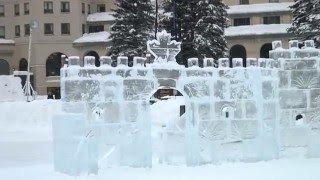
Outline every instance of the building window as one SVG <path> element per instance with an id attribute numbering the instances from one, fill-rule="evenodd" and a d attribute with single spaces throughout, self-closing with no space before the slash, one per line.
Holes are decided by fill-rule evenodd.
<path id="1" fill-rule="evenodd" d="M 82 5 L 82 14 L 85 14 L 85 3 L 80 4 Z"/>
<path id="2" fill-rule="evenodd" d="M 24 3 L 24 14 L 27 15 L 30 13 L 29 3 Z"/>
<path id="3" fill-rule="evenodd" d="M 0 5 L 0 17 L 6 16 L 5 15 L 5 10 L 4 5 Z"/>
<path id="4" fill-rule="evenodd" d="M 239 26 L 250 25 L 250 18 L 235 18 L 234 21 L 234 26 Z"/>
<path id="5" fill-rule="evenodd" d="M 70 35 L 70 23 L 61 23 L 61 34 L 64 35 Z"/>
<path id="6" fill-rule="evenodd" d="M 240 5 L 245 4 L 249 4 L 249 0 L 240 0 Z"/>
<path id="7" fill-rule="evenodd" d="M 70 2 L 61 2 L 61 12 L 66 13 L 70 12 Z"/>
<path id="8" fill-rule="evenodd" d="M 20 37 L 20 25 L 16 25 L 15 28 L 15 35 L 16 37 Z"/>
<path id="9" fill-rule="evenodd" d="M 86 28 L 85 24 L 82 24 L 82 34 L 85 34 L 86 32 Z"/>
<path id="10" fill-rule="evenodd" d="M 104 31 L 104 26 L 102 25 L 92 25 L 94 26 L 89 26 L 89 33 L 100 32 Z"/>
<path id="11" fill-rule="evenodd" d="M 4 26 L 0 26 L 0 38 L 6 39 L 5 38 L 5 27 Z"/>
<path id="12" fill-rule="evenodd" d="M 279 3 L 279 0 L 269 0 L 269 3 Z"/>
<path id="13" fill-rule="evenodd" d="M 44 26 L 44 34 L 47 35 L 53 35 L 54 33 L 53 27 L 53 23 L 45 23 Z"/>
<path id="14" fill-rule="evenodd" d="M 52 53 L 47 59 L 46 64 L 46 76 L 60 76 L 60 71 L 62 64 L 62 62 L 61 64 L 63 57 L 61 56 L 65 56 L 66 57 L 63 53 L 59 52 L 54 52 L 56 53 Z"/>
<path id="15" fill-rule="evenodd" d="M 280 16 L 270 16 L 268 17 L 263 17 L 263 24 L 280 24 Z"/>
<path id="16" fill-rule="evenodd" d="M 106 12 L 106 8 L 105 4 L 98 4 L 97 7 L 97 12 Z"/>
<path id="17" fill-rule="evenodd" d="M 89 14 L 91 14 L 91 7 L 89 3 L 87 6 L 88 15 Z"/>
<path id="18" fill-rule="evenodd" d="M 31 35 L 30 34 L 30 24 L 25 24 L 24 26 L 25 32 L 25 36 Z"/>
<path id="19" fill-rule="evenodd" d="M 47 14 L 52 14 L 53 12 L 53 2 L 49 1 L 45 1 L 44 4 L 44 13 Z"/>
<path id="20" fill-rule="evenodd" d="M 14 12 L 15 16 L 19 16 L 20 14 L 20 8 L 19 4 L 15 4 L 14 7 Z"/>

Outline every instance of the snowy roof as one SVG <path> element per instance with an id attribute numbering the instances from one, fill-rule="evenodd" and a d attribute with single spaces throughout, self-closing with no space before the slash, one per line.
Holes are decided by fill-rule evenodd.
<path id="1" fill-rule="evenodd" d="M 13 44 L 16 43 L 12 40 L 8 39 L 4 39 L 0 38 L 0 44 Z"/>
<path id="2" fill-rule="evenodd" d="M 115 19 L 116 18 L 112 15 L 113 13 L 111 12 L 100 12 L 102 13 L 97 13 L 91 14 L 87 16 L 87 22 L 99 22 L 114 21 Z"/>
<path id="3" fill-rule="evenodd" d="M 268 25 L 262 24 L 257 24 L 259 25 L 240 26 L 236 26 L 228 27 L 225 31 L 225 35 L 228 37 L 240 36 L 257 35 L 261 35 L 280 34 L 287 34 L 287 30 L 290 26 L 291 28 L 291 24 L 272 24 Z"/>
<path id="4" fill-rule="evenodd" d="M 91 43 L 102 42 L 109 42 L 111 41 L 110 37 L 110 33 L 105 31 L 102 32 L 92 33 L 87 34 L 87 33 L 83 35 L 83 36 L 75 40 L 74 43 L 89 43 L 93 42 Z"/>
<path id="5" fill-rule="evenodd" d="M 271 13 L 278 12 L 282 12 L 291 11 L 289 6 L 293 5 L 293 3 L 291 2 L 285 2 L 283 3 L 270 3 L 256 4 L 244 5 L 240 5 L 230 6 L 230 7 L 227 11 L 227 12 L 229 15 L 236 14 L 247 14 L 260 13 L 264 13 L 273 12 Z"/>

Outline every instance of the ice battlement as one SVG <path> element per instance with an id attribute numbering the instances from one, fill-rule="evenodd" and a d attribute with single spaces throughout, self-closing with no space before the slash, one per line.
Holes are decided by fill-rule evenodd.
<path id="1" fill-rule="evenodd" d="M 270 58 L 246 58 L 245 65 L 243 63 L 243 59 L 239 58 L 229 59 L 231 58 L 221 58 L 217 60 L 210 58 L 204 58 L 202 61 L 202 68 L 208 69 L 209 68 L 214 68 L 245 67 L 275 68 L 286 70 L 303 69 L 320 69 L 320 50 L 315 48 L 313 40 L 305 41 L 305 46 L 299 49 L 299 43 L 296 39 L 289 42 L 289 49 L 283 49 L 281 41 L 275 41 L 271 43 L 273 48 L 270 52 Z M 147 63 L 147 58 L 143 57 L 134 57 L 132 67 L 129 67 L 128 57 L 120 56 L 115 60 L 108 56 L 104 56 L 100 57 L 100 67 L 95 67 L 95 58 L 92 56 L 85 56 L 83 66 L 80 66 L 80 57 L 76 56 L 72 56 L 66 59 L 64 70 L 69 67 L 72 69 L 78 68 L 82 69 L 95 69 L 102 72 L 102 75 L 107 75 L 103 72 L 111 68 L 115 70 L 120 69 L 144 69 L 156 68 L 179 69 L 184 69 L 184 66 L 178 65 L 172 57 L 174 57 L 180 49 L 173 51 L 175 55 L 166 55 L 166 50 L 164 50 L 157 55 L 151 51 L 152 47 L 158 51 L 162 50 L 159 48 L 155 48 L 156 41 L 152 41 L 149 43 L 153 46 L 148 48 L 156 58 L 154 63 Z M 200 62 L 198 58 L 191 58 L 187 60 L 187 68 L 195 68 L 199 67 Z M 164 41 L 159 38 L 160 43 Z M 169 56 L 172 59 L 166 60 Z M 175 42 L 176 47 L 178 43 Z"/>
<path id="2" fill-rule="evenodd" d="M 68 57 L 68 64 L 61 69 L 61 81 L 62 111 L 54 117 L 53 127 L 55 150 L 55 170 L 69 174 L 90 173 L 96 173 L 103 163 L 106 167 L 115 166 L 151 167 L 153 157 L 157 156 L 161 162 L 172 164 L 186 164 L 190 166 L 194 166 L 222 161 L 255 161 L 268 160 L 290 156 L 320 157 L 320 80 L 319 55 L 318 50 L 313 47 L 311 41 L 307 41 L 305 49 L 297 49 L 294 41 L 290 42 L 291 49 L 286 50 L 281 47 L 281 42 L 277 41 L 273 43 L 273 49 L 269 55 L 274 59 L 261 59 L 247 58 L 247 68 L 243 67 L 243 59 L 232 59 L 233 68 L 230 68 L 230 58 L 221 58 L 217 62 L 209 58 L 204 59 L 203 67 L 199 67 L 199 60 L 195 58 L 189 59 L 187 68 L 176 63 L 175 56 L 180 52 L 180 43 L 170 40 L 170 35 L 165 32 L 161 32 L 156 40 L 148 42 L 148 49 L 155 57 L 155 61 L 151 64 L 145 66 L 146 58 L 138 57 L 133 58 L 133 67 L 128 67 L 128 57 L 118 57 L 116 63 L 109 57 L 100 57 L 100 67 L 96 67 L 94 57 L 84 57 L 84 66 L 80 67 L 80 57 Z M 160 139 L 151 139 L 152 119 L 150 113 L 150 97 L 160 88 L 169 88 L 179 90 L 185 99 L 185 114 L 178 119 L 180 126 L 174 122 L 162 127 L 162 134 Z M 152 143 L 159 143 L 162 147 L 161 153 L 153 152 Z M 304 154 L 294 153 L 299 148 L 304 150 Z M 165 113 L 162 118 L 167 119 Z"/>

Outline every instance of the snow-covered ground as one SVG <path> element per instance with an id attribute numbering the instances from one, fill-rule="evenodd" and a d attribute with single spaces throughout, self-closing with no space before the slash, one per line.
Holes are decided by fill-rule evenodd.
<path id="1" fill-rule="evenodd" d="M 196 179 L 243 180 L 273 180 L 282 179 L 299 180 L 303 179 L 310 180 L 320 180 L 320 159 L 285 159 L 266 162 L 250 163 L 226 163 L 196 167 L 174 166 L 163 165 L 155 163 L 152 169 L 140 169 L 125 167 L 106 169 L 101 170 L 97 176 L 93 175 L 87 176 L 71 177 L 54 171 L 52 161 L 53 157 L 52 150 L 51 119 L 53 113 L 59 110 L 60 105 L 60 101 L 48 100 L 38 100 L 30 103 L 24 102 L 0 102 L 0 180 L 93 180 L 112 179 L 117 180 L 122 179 L 126 180 L 131 179 L 150 179 L 154 180 L 173 179 Z M 155 128 L 159 128 L 170 121 L 178 118 L 179 106 L 184 103 L 183 98 L 172 98 L 172 99 L 155 103 L 151 108 L 152 116 L 154 119 Z M 165 115 L 167 122 L 162 122 Z"/>

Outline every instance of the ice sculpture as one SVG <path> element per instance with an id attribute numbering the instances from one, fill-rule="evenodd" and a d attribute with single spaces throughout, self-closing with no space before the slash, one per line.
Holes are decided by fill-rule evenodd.
<path id="1" fill-rule="evenodd" d="M 273 159 L 286 156 L 284 152 L 301 148 L 305 148 L 307 157 L 320 157 L 319 127 L 320 87 L 319 77 L 320 69 L 319 50 L 312 47 L 312 43 L 307 44 L 308 48 L 302 49 L 281 49 L 281 42 L 274 43 L 274 49 L 269 55 L 275 59 L 247 59 L 248 68 L 244 68 L 243 59 L 235 59 L 231 62 L 229 58 L 218 59 L 219 68 L 215 68 L 213 59 L 205 59 L 204 68 L 199 68 L 199 60 L 194 58 L 188 60 L 189 68 L 177 65 L 174 58 L 180 49 L 180 43 L 170 40 L 170 35 L 164 31 L 158 34 L 158 40 L 148 41 L 148 50 L 155 56 L 156 60 L 152 65 L 144 67 L 144 58 L 135 56 L 133 67 L 128 67 L 127 57 L 118 57 L 117 67 L 111 67 L 111 57 L 101 57 L 101 67 L 95 67 L 91 57 L 85 57 L 84 67 L 80 67 L 79 57 L 69 57 L 69 66 L 61 69 L 62 111 L 56 115 L 53 122 L 55 166 L 57 171 L 75 175 L 82 173 L 96 173 L 103 167 L 123 166 L 140 167 L 152 167 L 152 157 L 158 157 L 162 163 L 194 166 L 222 161 L 256 161 Z M 184 95 L 186 106 L 186 112 L 181 118 L 185 126 L 179 128 L 165 129 L 160 140 L 155 140 L 151 138 L 152 124 L 149 100 L 152 94 L 162 87 L 172 88 L 180 91 Z M 299 125 L 293 122 L 298 114 L 304 114 L 303 124 Z M 152 144 L 161 144 L 162 148 L 159 154 L 152 151 Z M 230 62 L 235 63 L 235 68 L 229 68 Z"/>
<path id="2" fill-rule="evenodd" d="M 157 40 L 148 41 L 147 44 L 148 51 L 155 57 L 155 62 L 160 63 L 166 63 L 171 62 L 176 63 L 176 61 L 175 57 L 181 50 L 181 43 L 179 42 L 174 41 L 176 40 L 171 41 L 171 34 L 167 33 L 165 30 L 157 34 Z"/>

